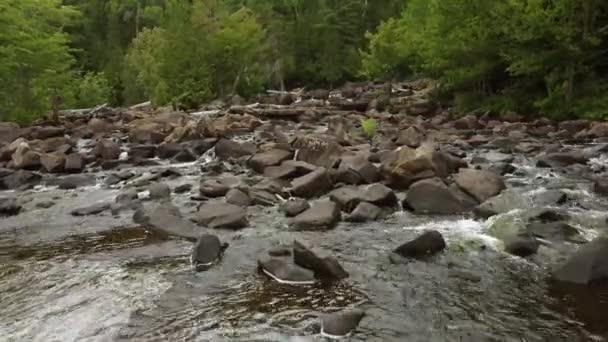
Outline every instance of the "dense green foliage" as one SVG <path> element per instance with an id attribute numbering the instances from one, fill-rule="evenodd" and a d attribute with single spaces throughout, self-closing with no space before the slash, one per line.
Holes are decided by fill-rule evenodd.
<path id="1" fill-rule="evenodd" d="M 388 80 L 424 76 L 439 80 L 439 98 L 452 101 L 461 112 L 483 107 L 493 110 L 516 110 L 529 115 L 540 113 L 562 118 L 570 116 L 608 118 L 608 2 L 598 0 L 217 0 L 0 0 L 0 119 L 26 121 L 52 109 L 74 107 L 88 107 L 107 102 L 113 105 L 125 105 L 151 100 L 157 105 L 176 104 L 184 108 L 193 108 L 210 99 L 235 94 L 250 95 L 266 87 L 282 88 L 295 86 L 330 87 L 355 78 Z"/>
<path id="2" fill-rule="evenodd" d="M 583 116 L 595 118 L 608 118 L 608 94 L 605 90 L 608 83 L 608 2 L 599 0 L 510 0 L 504 1 L 482 0 L 410 0 L 401 17 L 387 21 L 379 29 L 377 34 L 370 36 L 370 49 L 363 54 L 364 73 L 369 76 L 385 76 L 408 70 L 438 79 L 445 94 L 455 94 L 455 103 L 462 111 L 483 106 L 496 110 L 513 109 L 528 113 L 541 113 L 561 118 L 569 116 Z"/>

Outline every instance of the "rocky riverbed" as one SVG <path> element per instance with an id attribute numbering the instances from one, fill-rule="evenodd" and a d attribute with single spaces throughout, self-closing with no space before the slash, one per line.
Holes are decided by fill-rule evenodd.
<path id="1" fill-rule="evenodd" d="M 104 108 L 62 115 L 59 122 L 39 122 L 27 128 L 0 122 L 0 335 L 7 341 L 312 341 L 343 337 L 355 341 L 602 341 L 608 338 L 608 240 L 603 237 L 608 226 L 608 124 L 579 120 L 556 123 L 546 119 L 527 120 L 516 113 L 457 115 L 436 105 L 427 97 L 430 87 L 426 82 L 395 84 L 389 97 L 385 84 L 350 83 L 332 92 L 322 90 L 265 95 L 246 101 L 238 97 L 214 102 L 194 113 L 145 108 L 116 109 Z M 360 126 L 371 118 L 376 123 L 372 133 Z"/>

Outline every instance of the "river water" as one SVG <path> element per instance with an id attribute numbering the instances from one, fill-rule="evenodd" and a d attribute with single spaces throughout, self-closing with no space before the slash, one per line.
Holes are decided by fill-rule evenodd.
<path id="1" fill-rule="evenodd" d="M 293 232 L 288 229 L 287 220 L 273 208 L 249 207 L 250 227 L 237 232 L 223 231 L 215 232 L 231 244 L 220 264 L 206 272 L 194 273 L 187 260 L 192 243 L 176 240 L 160 241 L 133 224 L 129 212 L 113 218 L 108 212 L 97 216 L 74 218 L 66 213 L 83 204 L 113 200 L 119 190 L 94 186 L 67 191 L 44 187 L 17 194 L 24 205 L 23 214 L 0 220 L 0 341 L 320 341 L 318 318 L 320 314 L 350 307 L 364 308 L 367 314 L 350 341 L 603 341 L 608 335 L 608 292 L 598 288 L 576 288 L 552 283 L 548 277 L 550 270 L 576 248 L 572 243 L 542 249 L 536 257 L 525 259 L 510 256 L 501 251 L 501 242 L 491 235 L 488 227 L 499 218 L 484 220 L 461 216 L 445 217 L 419 216 L 403 212 L 395 214 L 384 221 L 367 224 L 342 223 L 329 232 Z M 290 245 L 295 238 L 328 255 L 335 255 L 351 276 L 339 284 L 295 287 L 273 283 L 256 272 L 257 260 L 270 247 Z M 592 195 L 588 181 L 535 168 L 533 158 L 517 156 L 515 163 L 520 172 L 507 177 L 508 184 L 518 192 L 532 194 L 552 189 L 563 189 L 577 202 L 563 205 L 573 216 L 573 222 L 587 240 L 604 232 L 608 201 Z M 398 245 L 415 237 L 424 229 L 438 229 L 447 240 L 448 250 L 432 259 L 400 265 L 390 264 L 387 254 Z M 198 164 L 175 165 L 185 176 L 168 182 L 171 186 L 198 181 Z M 173 199 L 186 216 L 192 215 L 197 207 L 184 195 Z M 37 208 L 34 203 L 52 199 L 57 203 L 49 209 Z"/>

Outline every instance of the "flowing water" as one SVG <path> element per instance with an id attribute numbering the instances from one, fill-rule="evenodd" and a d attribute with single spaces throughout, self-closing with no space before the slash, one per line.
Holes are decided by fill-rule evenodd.
<path id="1" fill-rule="evenodd" d="M 575 249 L 575 244 L 542 249 L 536 257 L 524 260 L 501 252 L 501 242 L 490 235 L 488 228 L 499 216 L 486 221 L 465 217 L 429 217 L 400 212 L 383 221 L 366 224 L 342 223 L 329 232 L 293 232 L 288 229 L 287 220 L 274 208 L 249 208 L 251 227 L 237 232 L 217 232 L 230 246 L 220 264 L 206 272 L 194 273 L 187 260 L 192 244 L 178 240 L 160 241 L 132 223 L 129 212 L 113 218 L 108 212 L 97 216 L 75 218 L 66 214 L 81 204 L 112 200 L 119 190 L 96 186 L 77 190 L 65 191 L 44 187 L 18 194 L 27 209 L 21 215 L 0 220 L 0 341 L 322 341 L 319 331 L 318 315 L 350 307 L 366 309 L 366 315 L 350 341 L 600 341 L 608 336 L 608 293 L 601 289 L 568 287 L 548 281 L 549 270 Z M 345 281 L 334 285 L 292 286 L 275 284 L 256 272 L 257 260 L 270 247 L 290 245 L 295 238 L 327 254 L 336 256 L 351 276 Z M 551 189 L 566 189 L 576 203 L 563 205 L 573 214 L 573 222 L 587 240 L 604 232 L 608 202 L 589 193 L 590 182 L 534 168 L 531 160 L 519 156 L 516 160 L 520 173 L 508 177 L 509 185 L 521 193 L 533 194 Z M 396 246 L 415 237 L 424 229 L 438 229 L 448 241 L 448 250 L 432 259 L 399 265 L 391 264 L 387 256 Z M 176 165 L 186 176 L 168 182 L 172 185 L 198 181 L 198 163 Z M 174 199 L 187 217 L 197 210 L 186 195 Z M 48 209 L 35 208 L 34 203 L 54 199 L 57 204 Z M 606 165 L 602 158 L 593 162 Z"/>

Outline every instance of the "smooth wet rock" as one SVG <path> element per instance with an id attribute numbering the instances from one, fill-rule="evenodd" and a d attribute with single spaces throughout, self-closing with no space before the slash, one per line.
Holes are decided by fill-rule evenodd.
<path id="1" fill-rule="evenodd" d="M 32 138 L 35 139 L 41 139 L 41 140 L 54 137 L 59 137 L 64 135 L 65 131 L 66 130 L 62 127 L 50 126 L 41 126 L 37 127 L 34 127 L 31 133 Z"/>
<path id="2" fill-rule="evenodd" d="M 332 168 L 337 163 L 344 149 L 336 142 L 334 138 L 330 136 L 320 135 L 308 135 L 306 136 L 300 136 L 295 139 L 292 145 L 297 151 L 296 155 L 298 160 L 304 162 L 328 169 Z"/>
<path id="3" fill-rule="evenodd" d="M 121 151 L 119 145 L 114 142 L 110 140 L 105 139 L 99 141 L 96 146 L 94 151 L 95 155 L 105 160 L 115 160 L 120 157 Z"/>
<path id="4" fill-rule="evenodd" d="M 419 147 L 424 139 L 424 132 L 418 128 L 414 126 L 410 126 L 410 127 L 403 131 L 401 131 L 396 142 L 399 145 L 405 145 L 409 147 L 415 148 Z"/>
<path id="5" fill-rule="evenodd" d="M 336 203 L 329 201 L 320 201 L 315 203 L 308 209 L 295 217 L 291 223 L 293 227 L 299 230 L 325 230 L 333 228 L 341 219 L 340 207 Z"/>
<path id="6" fill-rule="evenodd" d="M 517 209 L 525 209 L 531 207 L 532 203 L 530 199 L 526 198 L 520 193 L 514 190 L 506 190 L 500 194 L 485 201 L 475 208 L 475 214 L 483 218 L 488 218 L 492 216 L 508 212 Z"/>
<path id="7" fill-rule="evenodd" d="M 374 221 L 378 219 L 382 213 L 382 209 L 378 207 L 373 204 L 366 202 L 360 202 L 357 206 L 352 212 L 351 214 L 347 216 L 345 220 L 349 222 L 363 222 Z"/>
<path id="8" fill-rule="evenodd" d="M 298 285 L 314 284 L 315 280 L 314 273 L 309 270 L 296 265 L 293 261 L 287 258 L 265 257 L 257 261 L 262 272 L 274 280 L 280 283 Z"/>
<path id="9" fill-rule="evenodd" d="M 172 158 L 182 151 L 184 147 L 178 143 L 164 143 L 160 145 L 159 145 L 156 151 L 156 154 L 159 158 L 164 159 L 168 159 Z"/>
<path id="10" fill-rule="evenodd" d="M 359 154 L 354 156 L 343 157 L 341 161 L 335 176 L 336 181 L 348 184 L 366 184 L 373 183 L 379 180 L 381 176 L 378 170 L 368 159 L 365 154 Z"/>
<path id="11" fill-rule="evenodd" d="M 61 153 L 45 153 L 40 156 L 40 161 L 43 170 L 49 173 L 59 173 L 64 171 L 66 159 L 65 155 Z"/>
<path id="12" fill-rule="evenodd" d="M 474 197 L 477 201 L 482 202 L 497 195 L 506 188 L 505 184 L 501 177 L 493 172 L 480 170 L 468 169 L 461 169 L 455 177 L 456 184 L 468 194 Z"/>
<path id="13" fill-rule="evenodd" d="M 152 206 L 142 207 L 136 210 L 133 216 L 133 222 L 140 224 L 147 230 L 158 236 L 166 239 L 171 236 L 183 238 L 189 241 L 197 241 L 200 235 L 200 230 L 195 224 L 188 220 L 181 217 L 179 211 L 176 207 L 165 203 Z"/>
<path id="14" fill-rule="evenodd" d="M 32 150 L 28 144 L 24 143 L 18 146 L 12 156 L 12 160 L 13 168 L 17 169 L 34 170 L 38 169 L 41 165 L 40 158 L 40 154 Z"/>
<path id="15" fill-rule="evenodd" d="M 527 257 L 536 254 L 540 245 L 536 238 L 532 236 L 516 236 L 511 238 L 510 238 L 505 241 L 505 250 L 507 253 L 521 257 Z"/>
<path id="16" fill-rule="evenodd" d="M 239 206 L 227 203 L 215 202 L 217 203 L 210 203 L 202 205 L 200 208 L 197 215 L 197 220 L 199 224 L 213 228 L 239 229 L 247 227 L 248 223 L 246 210 Z"/>
<path id="17" fill-rule="evenodd" d="M 57 185 L 59 189 L 66 190 L 74 189 L 86 186 L 90 186 L 95 185 L 96 181 L 93 175 L 71 175 L 67 176 L 53 180 L 51 180 L 47 183 L 50 185 Z"/>
<path id="18" fill-rule="evenodd" d="M 284 202 L 280 206 L 280 211 L 284 212 L 287 217 L 294 217 L 310 208 L 310 204 L 305 199 L 297 198 L 291 198 Z"/>
<path id="19" fill-rule="evenodd" d="M 18 203 L 15 197 L 4 197 L 4 198 L 0 198 L 0 217 L 4 217 L 18 215 L 22 208 Z"/>
<path id="20" fill-rule="evenodd" d="M 368 186 L 363 189 L 365 195 L 364 196 L 365 201 L 382 207 L 398 207 L 398 199 L 394 191 L 388 187 L 380 183 L 376 183 Z"/>
<path id="21" fill-rule="evenodd" d="M 215 235 L 207 234 L 203 234 L 198 239 L 192 250 L 190 258 L 191 263 L 194 269 L 198 272 L 207 270 L 219 261 L 224 251 L 228 246 L 221 243 L 219 238 Z"/>
<path id="22" fill-rule="evenodd" d="M 143 159 L 154 158 L 154 157 L 157 153 L 157 147 L 154 145 L 135 145 L 130 147 L 129 152 L 129 156 L 133 159 Z"/>
<path id="23" fill-rule="evenodd" d="M 239 189 L 233 188 L 235 189 L 230 189 L 225 195 L 227 203 L 245 207 L 249 206 L 251 204 L 251 200 L 248 194 L 243 191 Z"/>
<path id="24" fill-rule="evenodd" d="M 87 126 L 89 130 L 95 134 L 100 134 L 107 133 L 113 130 L 113 125 L 109 122 L 105 120 L 98 118 L 93 118 L 88 122 Z"/>
<path id="25" fill-rule="evenodd" d="M 365 193 L 357 187 L 349 186 L 345 186 L 329 192 L 329 196 L 330 200 L 338 204 L 341 210 L 348 213 L 352 212 L 357 206 L 361 202 L 365 200 Z"/>
<path id="26" fill-rule="evenodd" d="M 292 153 L 288 151 L 280 149 L 273 149 L 268 151 L 267 151 L 253 155 L 248 162 L 249 166 L 255 171 L 259 173 L 263 173 L 266 168 L 271 166 L 275 166 L 280 164 L 284 161 L 292 157 Z"/>
<path id="27" fill-rule="evenodd" d="M 464 194 L 459 194 L 457 190 L 446 186 L 439 178 L 431 178 L 417 182 L 411 186 L 407 193 L 406 204 L 416 212 L 432 214 L 455 214 L 467 212 L 473 208 L 476 204 L 474 200 L 466 198 Z"/>
<path id="28" fill-rule="evenodd" d="M 286 160 L 278 166 L 273 166 L 267 167 L 264 171 L 264 176 L 269 178 L 286 179 L 290 179 L 303 176 L 318 168 L 314 165 L 302 161 Z"/>
<path id="29" fill-rule="evenodd" d="M 16 139 L 21 135 L 21 130 L 18 124 L 7 122 L 0 122 L 0 142 L 5 142 L 10 144 L 12 142 Z"/>
<path id="30" fill-rule="evenodd" d="M 0 189 L 5 189 L 12 190 L 17 189 L 28 188 L 32 187 L 40 182 L 41 178 L 40 174 L 24 170 L 18 170 L 7 174 L 0 179 Z"/>
<path id="31" fill-rule="evenodd" d="M 64 168 L 65 172 L 70 173 L 81 173 L 84 168 L 85 163 L 83 157 L 78 153 L 72 153 L 66 156 Z"/>
<path id="32" fill-rule="evenodd" d="M 559 281 L 580 284 L 587 284 L 596 281 L 608 279 L 608 238 L 604 237 L 600 237 L 584 245 L 576 252 L 560 267 L 553 273 L 553 277 Z"/>
<path id="33" fill-rule="evenodd" d="M 249 190 L 249 196 L 253 205 L 269 206 L 273 206 L 279 202 L 279 200 L 276 195 L 276 194 L 270 191 L 254 187 Z"/>
<path id="34" fill-rule="evenodd" d="M 149 199 L 154 200 L 167 199 L 171 197 L 171 190 L 169 186 L 167 184 L 163 183 L 153 183 L 146 189 L 149 193 Z"/>
<path id="35" fill-rule="evenodd" d="M 347 278 L 348 274 L 337 261 L 336 259 L 330 257 L 322 258 L 298 241 L 294 241 L 293 254 L 295 264 L 313 271 L 316 278 L 328 280 L 339 280 Z"/>
<path id="36" fill-rule="evenodd" d="M 173 162 L 179 163 L 183 163 L 192 162 L 197 160 L 197 156 L 189 149 L 188 148 L 184 148 L 184 149 L 175 155 L 172 159 Z"/>
<path id="37" fill-rule="evenodd" d="M 295 196 L 305 198 L 309 198 L 321 195 L 330 190 L 332 186 L 332 182 L 328 171 L 324 168 L 319 168 L 314 171 L 301 177 L 297 178 L 292 181 L 292 194 Z"/>
<path id="38" fill-rule="evenodd" d="M 90 216 L 99 214 L 110 209 L 112 204 L 108 203 L 97 203 L 95 204 L 75 209 L 69 213 L 73 216 Z"/>
<path id="39" fill-rule="evenodd" d="M 586 164 L 588 161 L 588 157 L 581 151 L 573 151 L 571 152 L 566 152 L 550 153 L 543 156 L 539 157 L 537 165 L 540 167 L 563 167 L 575 164 Z"/>
<path id="40" fill-rule="evenodd" d="M 225 196 L 230 189 L 230 184 L 223 182 L 218 179 L 207 179 L 200 184 L 199 189 L 200 193 L 205 196 L 213 198 Z"/>
<path id="41" fill-rule="evenodd" d="M 365 315 L 364 310 L 352 309 L 325 315 L 322 318 L 321 335 L 330 338 L 341 338 L 348 335 L 357 328 L 360 322 Z"/>
<path id="42" fill-rule="evenodd" d="M 219 158 L 224 160 L 232 158 L 237 159 L 241 157 L 253 155 L 258 150 L 252 143 L 244 142 L 246 143 L 241 143 L 231 140 L 225 139 L 221 139 L 216 143 L 215 148 L 216 156 Z"/>
<path id="43" fill-rule="evenodd" d="M 407 258 L 421 258 L 433 255 L 443 251 L 446 247 L 446 243 L 442 235 L 437 231 L 431 230 L 423 233 L 415 239 L 400 246 L 394 250 L 394 253 Z"/>

